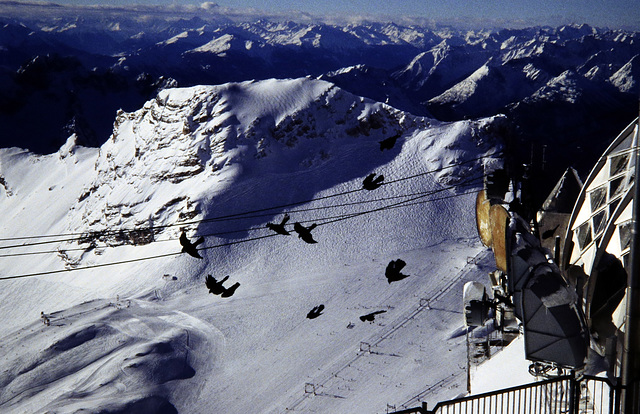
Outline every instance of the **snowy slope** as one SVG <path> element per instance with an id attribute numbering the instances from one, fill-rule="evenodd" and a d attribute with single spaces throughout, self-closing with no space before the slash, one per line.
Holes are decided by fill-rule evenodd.
<path id="1" fill-rule="evenodd" d="M 502 117 L 444 124 L 402 112 L 383 104 L 358 97 L 323 81 L 303 78 L 167 89 L 136 112 L 118 114 L 111 139 L 97 151 L 75 146 L 73 136 L 57 154 L 35 156 L 13 148 L 0 153 L 0 210 L 5 218 L 0 229 L 2 239 L 20 235 L 85 234 L 81 242 L 54 237 L 51 244 L 4 248 L 0 271 L 3 277 L 59 272 L 4 280 L 0 298 L 3 325 L 0 408 L 8 412 L 74 412 L 81 408 L 94 412 L 121 412 L 142 407 L 149 412 L 223 413 L 282 412 L 289 408 L 307 412 L 384 412 L 388 405 L 415 405 L 422 400 L 433 402 L 463 393 L 465 353 L 460 295 L 464 281 L 485 279 L 492 260 L 475 236 L 474 195 L 464 182 L 482 174 L 483 157 L 501 148 L 494 131 Z M 267 222 L 279 222 L 285 212 L 304 225 L 319 224 L 312 232 L 317 244 L 307 244 L 295 236 L 276 235 L 264 227 Z M 230 299 L 208 294 L 204 284 L 205 274 L 242 284 Z M 192 239 L 205 234 L 201 260 L 180 253 L 178 237 L 183 228 Z M 408 278 L 389 284 L 383 274 L 388 261 L 405 259 Z M 362 180 L 370 173 L 384 174 L 387 184 L 371 192 L 361 190 Z M 307 312 L 320 303 L 326 308 L 318 319 L 306 319 Z M 359 315 L 385 309 L 372 323 L 359 321 Z M 381 151 L 379 140 L 396 137 L 393 149 Z M 103 232 L 153 226 L 153 232 Z M 52 313 L 50 327 L 39 322 L 40 312 Z M 3 247 L 35 241 L 3 240 Z M 256 210 L 240 217 L 222 217 Z"/>

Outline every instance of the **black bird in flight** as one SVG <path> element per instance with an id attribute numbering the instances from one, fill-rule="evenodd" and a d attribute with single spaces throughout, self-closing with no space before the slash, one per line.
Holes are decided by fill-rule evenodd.
<path id="1" fill-rule="evenodd" d="M 385 271 L 385 275 L 390 285 L 393 281 L 398 281 L 408 277 L 410 275 L 406 275 L 400 272 L 405 267 L 406 263 L 400 259 L 396 260 L 392 260 L 387 266 Z"/>
<path id="2" fill-rule="evenodd" d="M 381 314 L 386 312 L 386 310 L 379 310 L 381 311 L 376 311 L 359 317 L 362 322 L 368 321 L 372 323 L 374 322 L 376 315 Z"/>
<path id="3" fill-rule="evenodd" d="M 379 141 L 380 146 L 380 150 L 383 151 L 386 149 L 391 150 L 394 146 L 399 135 L 397 135 L 385 139 L 381 141 Z"/>
<path id="4" fill-rule="evenodd" d="M 180 243 L 182 246 L 182 252 L 186 253 L 196 258 L 202 259 L 196 248 L 200 244 L 204 241 L 204 237 L 201 237 L 193 243 L 189 241 L 184 231 L 183 231 L 180 237 Z"/>
<path id="5" fill-rule="evenodd" d="M 279 234 L 284 235 L 290 235 L 290 232 L 286 230 L 285 225 L 288 220 L 289 220 L 290 216 L 286 213 L 280 224 L 267 223 L 266 226 L 268 228 Z"/>
<path id="6" fill-rule="evenodd" d="M 238 287 L 241 285 L 239 284 L 241 283 L 237 282 L 235 284 L 230 287 L 225 289 L 223 293 L 222 292 L 221 297 L 229 297 L 233 295 Z"/>
<path id="7" fill-rule="evenodd" d="M 549 229 L 543 232 L 542 237 L 542 239 L 547 239 L 553 236 L 560 225 L 558 223 L 553 229 Z"/>
<path id="8" fill-rule="evenodd" d="M 324 308 L 324 305 L 322 304 L 318 306 L 316 306 L 310 311 L 308 313 L 306 317 L 309 319 L 314 319 L 320 316 L 321 315 Z"/>
<path id="9" fill-rule="evenodd" d="M 220 295 L 225 292 L 226 289 L 223 287 L 223 283 L 230 277 L 228 275 L 223 278 L 222 280 L 218 281 L 210 275 L 208 275 L 205 281 L 206 285 L 209 290 L 209 294 L 210 293 L 217 295 Z"/>
<path id="10" fill-rule="evenodd" d="M 371 173 L 364 179 L 363 184 L 363 188 L 370 191 L 374 190 L 378 188 L 382 185 L 383 180 L 384 182 L 384 177 L 385 176 L 381 175 L 375 178 L 375 173 Z"/>
<path id="11" fill-rule="evenodd" d="M 308 227 L 304 227 L 303 225 L 298 222 L 297 221 L 294 225 L 294 230 L 303 241 L 310 244 L 316 243 L 318 242 L 313 239 L 311 232 L 317 225 L 318 224 L 313 224 Z"/>

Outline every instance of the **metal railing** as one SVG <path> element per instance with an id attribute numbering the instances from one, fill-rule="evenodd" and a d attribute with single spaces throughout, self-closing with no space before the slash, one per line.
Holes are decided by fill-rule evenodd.
<path id="1" fill-rule="evenodd" d="M 419 407 L 394 412 L 389 414 L 618 414 L 620 387 L 614 385 L 606 378 L 587 376 L 576 377 L 571 374 L 533 383 L 461 398 L 440 402 L 432 409 L 428 411 L 426 403 Z"/>

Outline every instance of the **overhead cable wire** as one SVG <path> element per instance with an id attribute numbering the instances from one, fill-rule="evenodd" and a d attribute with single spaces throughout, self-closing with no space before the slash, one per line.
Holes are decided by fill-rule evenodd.
<path id="1" fill-rule="evenodd" d="M 388 205 L 373 209 L 351 214 L 344 217 L 334 219 L 318 224 L 318 226 L 323 225 L 329 224 L 353 218 L 372 213 L 377 212 L 396 207 L 402 206 L 406 204 L 420 199 L 436 193 L 448 190 L 452 188 L 441 188 L 443 189 L 434 190 L 431 194 L 427 194 L 419 195 L 408 200 L 405 200 Z M 477 177 L 466 181 L 473 181 L 477 180 L 482 177 Z"/>
<path id="2" fill-rule="evenodd" d="M 374 203 L 388 200 L 425 195 L 430 195 L 434 193 L 434 189 L 423 192 L 404 194 L 350 202 L 346 203 L 292 210 L 286 212 L 292 214 L 303 212 L 322 210 L 363 204 Z M 81 239 L 74 238 L 72 239 L 64 239 L 57 241 L 51 241 L 29 243 L 7 246 L 0 246 L 0 250 L 4 249 L 28 247 L 38 245 L 65 242 L 81 241 Z M 61 253 L 61 250 L 48 250 L 50 251 L 30 252 L 16 253 L 0 255 L 0 257 L 10 257 L 25 256 L 33 254 Z M 464 181 L 455 185 L 436 190 L 436 192 L 458 188 L 466 185 L 470 185 L 471 181 L 477 181 L 484 177 L 480 176 L 474 179 Z M 240 233 L 248 231 L 250 229 L 240 229 L 204 235 L 206 237 L 227 235 L 228 234 Z M 236 220 L 252 218 L 268 217 L 272 214 L 258 214 L 256 215 L 233 218 Z M 71 248 L 67 249 L 62 249 L 62 251 L 76 251 L 85 250 L 88 248 Z M 169 239 L 155 240 L 151 242 L 158 242 L 176 240 L 178 238 L 171 238 Z M 104 246 L 93 246 L 93 248 L 109 248 L 117 246 L 106 245 Z M 306 223 L 314 220 L 305 220 Z"/>
<path id="3" fill-rule="evenodd" d="M 191 224 L 196 224 L 232 218 L 238 216 L 243 216 L 249 214 L 258 213 L 273 210 L 280 210 L 285 208 L 327 199 L 350 194 L 367 190 L 361 187 L 359 188 L 338 193 L 331 194 L 285 204 L 232 214 L 199 220 Z M 497 154 L 503 154 L 499 151 L 488 155 L 475 158 L 458 163 L 449 165 L 432 170 L 384 183 L 381 185 L 386 185 L 408 179 L 416 178 L 434 173 L 482 159 L 484 159 Z"/>
<path id="4" fill-rule="evenodd" d="M 379 198 L 372 200 L 365 200 L 362 202 L 357 202 L 306 209 L 288 211 L 287 214 L 294 214 L 303 212 L 334 208 L 369 203 L 385 201 L 392 199 L 412 197 L 423 195 L 434 195 L 434 189 L 430 191 Z M 0 258 L 25 256 L 47 254 L 59 254 L 76 251 L 86 251 L 89 249 L 104 249 L 125 246 L 128 244 L 121 245 L 102 245 L 86 247 L 69 248 L 54 250 L 39 251 L 4 254 L 0 254 Z M 193 237 L 218 237 L 232 234 L 248 232 L 267 228 L 264 226 L 233 230 L 204 234 L 197 234 Z M 475 193 L 481 190 L 473 190 L 473 191 L 410 203 L 413 199 L 403 201 L 409 205 L 415 205 L 457 197 Z M 300 221 L 300 223 L 311 223 L 319 221 L 331 220 L 345 218 L 349 218 L 356 213 L 344 213 L 346 214 L 316 218 L 308 218 Z M 149 243 L 172 242 L 177 241 L 178 237 L 171 237 L 171 238 L 155 240 Z M 464 185 L 448 187 L 444 189 L 457 188 L 473 184 L 469 183 Z M 397 205 L 390 207 L 384 207 L 388 209 L 402 207 L 405 205 Z M 257 217 L 270 216 L 272 215 L 262 215 L 258 216 L 249 216 L 252 218 Z M 435 190 L 437 193 L 443 190 Z M 477 179 L 483 178 L 479 176 Z"/>
<path id="5" fill-rule="evenodd" d="M 451 189 L 452 188 L 448 187 L 432 191 L 430 194 L 424 194 L 405 200 L 373 209 L 339 216 L 334 218 L 330 217 L 324 219 L 329 221 L 320 222 L 317 226 L 329 224 L 389 209 L 396 208 L 449 198 L 470 194 L 475 192 L 456 194 L 451 195 L 437 199 L 423 200 L 419 202 L 415 201 L 433 194 Z M 0 280 L 7 280 L 64 273 L 80 270 L 86 270 L 124 264 L 128 264 L 143 261 L 180 255 L 183 252 L 174 252 L 164 254 L 99 264 L 76 267 L 72 267 L 51 271 L 38 272 L 27 274 L 0 277 Z M 247 239 L 237 240 L 200 248 L 197 250 L 207 250 L 249 242 L 277 236 L 279 235 L 271 232 L 270 234 L 252 237 Z M 472 181 L 483 177 L 476 177 L 466 181 Z M 250 231 L 250 229 L 244 231 Z"/>
<path id="6" fill-rule="evenodd" d="M 99 264 L 67 268 L 50 271 L 37 272 L 28 274 L 5 276 L 0 276 L 0 281 L 47 275 L 64 273 L 82 270 L 87 270 L 123 264 L 127 264 L 144 261 L 180 255 L 184 253 L 180 251 L 181 252 L 174 252 L 157 255 L 119 261 Z M 198 250 L 205 250 L 233 245 L 262 239 L 275 236 L 277 234 L 270 234 L 252 238 L 229 242 L 203 248 Z"/>
<path id="7" fill-rule="evenodd" d="M 293 202 L 264 208 L 197 220 L 181 222 L 163 225 L 142 227 L 137 228 L 81 232 L 75 232 L 45 235 L 23 236 L 17 236 L 4 238 L 0 238 L 0 242 L 5 241 L 27 240 L 59 237 L 63 237 L 64 239 L 49 241 L 44 241 L 8 246 L 0 246 L 0 249 L 44 244 L 78 240 L 85 238 L 141 232 L 141 233 L 156 230 L 179 226 L 187 226 L 210 222 L 221 221 L 251 214 L 283 209 L 312 202 L 346 195 L 366 190 L 361 187 L 355 189 Z M 438 168 L 409 176 L 382 183 L 382 185 L 386 185 L 435 173 L 483 159 L 503 154 L 501 150 L 496 152 Z"/>

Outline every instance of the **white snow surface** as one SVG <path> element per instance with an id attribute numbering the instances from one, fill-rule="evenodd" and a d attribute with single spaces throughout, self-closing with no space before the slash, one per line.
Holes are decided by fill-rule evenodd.
<path id="1" fill-rule="evenodd" d="M 290 411 L 324 413 L 378 413 L 451 398 L 464 392 L 466 358 L 461 292 L 466 281 L 486 281 L 493 259 L 476 235 L 474 213 L 476 187 L 461 187 L 465 181 L 482 173 L 483 156 L 501 149 L 490 128 L 500 117 L 446 124 L 404 113 L 386 105 L 349 94 L 327 82 L 302 78 L 164 90 L 137 112 L 118 114 L 111 139 L 99 149 L 76 147 L 73 136 L 57 154 L 37 156 L 16 148 L 0 150 L 0 256 L 2 338 L 0 342 L 0 410 L 4 413 L 43 412 L 85 412 L 278 413 Z M 264 227 L 267 222 L 279 222 L 285 212 L 303 224 L 319 223 L 312 233 L 318 244 L 307 244 L 297 237 L 276 235 Z M 209 294 L 203 280 L 207 274 L 242 284 L 230 299 Z M 178 237 L 183 229 L 191 239 L 204 234 L 203 260 L 180 253 Z M 403 258 L 408 278 L 388 284 L 384 274 L 388 261 Z M 150 238 L 97 232 L 78 242 L 77 234 L 154 226 Z M 384 175 L 387 184 L 373 191 L 361 191 L 362 179 L 372 172 Z M 326 307 L 317 319 L 306 319 L 307 312 L 320 303 Z M 393 149 L 380 151 L 379 140 L 397 136 Z M 384 309 L 372 323 L 359 321 L 359 316 Z M 50 316 L 48 327 L 40 319 L 41 311 Z"/>

